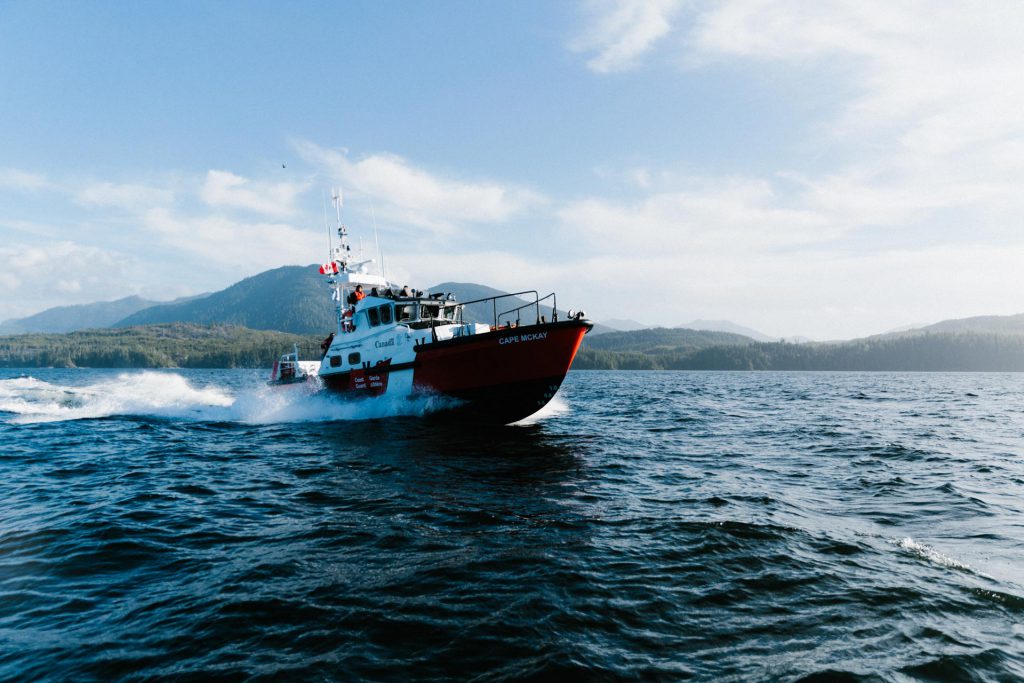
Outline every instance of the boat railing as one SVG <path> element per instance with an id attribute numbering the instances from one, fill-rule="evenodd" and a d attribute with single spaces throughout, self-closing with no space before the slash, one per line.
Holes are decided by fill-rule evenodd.
<path id="1" fill-rule="evenodd" d="M 551 322 L 557 321 L 557 305 L 554 291 L 541 298 L 536 290 L 526 290 L 520 292 L 505 294 L 468 301 L 460 302 L 459 317 L 457 322 L 462 323 L 462 312 L 467 305 L 491 303 L 492 315 L 491 327 L 498 328 L 504 324 L 511 325 L 514 317 L 514 322 L 521 325 L 522 311 L 532 309 L 535 315 L 535 324 L 540 324 L 547 321 L 541 314 L 541 304 L 550 299 L 551 309 Z M 532 295 L 532 301 L 527 301 L 518 306 L 499 312 L 498 301 L 505 299 L 522 297 L 526 295 Z"/>
<path id="2" fill-rule="evenodd" d="M 555 293 L 553 292 L 543 297 L 538 298 L 537 292 L 533 292 L 535 301 L 526 303 L 522 305 L 503 312 L 497 315 L 496 327 L 500 327 L 502 323 L 503 317 L 515 315 L 515 322 L 517 326 L 521 323 L 521 312 L 532 309 L 535 315 L 535 319 L 534 324 L 540 324 L 546 321 L 540 311 L 541 303 L 550 300 L 551 306 L 551 316 L 552 322 L 557 321 L 557 307 Z M 506 324 L 511 324 L 512 321 L 510 316 Z"/>

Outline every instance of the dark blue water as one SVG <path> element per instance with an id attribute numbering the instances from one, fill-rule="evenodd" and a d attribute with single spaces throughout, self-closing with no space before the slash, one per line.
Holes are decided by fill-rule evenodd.
<path id="1" fill-rule="evenodd" d="M 551 411 L 529 424 L 491 429 L 452 424 L 423 404 L 371 402 L 356 405 L 265 391 L 255 372 L 32 371 L 0 374 L 0 679 L 458 680 L 1021 680 L 1024 671 L 1024 376 L 1011 374 L 571 373 Z"/>

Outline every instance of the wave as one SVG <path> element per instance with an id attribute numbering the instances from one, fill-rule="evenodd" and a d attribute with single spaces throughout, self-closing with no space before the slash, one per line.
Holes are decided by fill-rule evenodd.
<path id="1" fill-rule="evenodd" d="M 448 407 L 451 401 L 442 397 L 400 398 L 387 396 L 350 401 L 324 393 L 312 393 L 300 387 L 281 389 L 259 385 L 235 391 L 223 386 L 213 385 L 198 387 L 178 373 L 145 371 L 119 374 L 113 378 L 83 386 L 53 384 L 33 377 L 0 380 L 0 413 L 9 413 L 8 422 L 22 424 L 116 417 L 146 417 L 200 421 L 263 424 L 291 422 L 317 422 L 421 415 Z"/>
<path id="2" fill-rule="evenodd" d="M 897 542 L 893 541 L 899 548 L 911 554 L 940 566 L 955 569 L 974 572 L 975 571 L 970 565 L 941 554 L 933 548 L 925 544 L 920 543 L 909 537 L 905 537 Z"/>
<path id="3" fill-rule="evenodd" d="M 570 411 L 569 405 L 556 395 L 543 407 L 537 412 L 512 424 L 515 426 L 528 426 L 549 418 L 564 414 Z"/>

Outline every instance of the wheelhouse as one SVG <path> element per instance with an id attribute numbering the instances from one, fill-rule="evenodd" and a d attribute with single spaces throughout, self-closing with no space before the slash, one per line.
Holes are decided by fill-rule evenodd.
<path id="1" fill-rule="evenodd" d="M 462 305 L 450 300 L 441 300 L 432 297 L 394 298 L 379 295 L 366 297 L 348 314 L 352 324 L 343 328 L 343 332 L 359 329 L 375 328 L 395 324 L 413 329 L 426 329 L 443 325 L 462 324 Z"/>

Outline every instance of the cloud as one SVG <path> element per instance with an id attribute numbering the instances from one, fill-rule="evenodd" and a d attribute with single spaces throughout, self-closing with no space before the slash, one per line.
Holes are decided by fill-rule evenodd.
<path id="1" fill-rule="evenodd" d="M 691 54 L 703 59 L 758 61 L 778 67 L 802 70 L 824 69 L 838 82 L 833 95 L 839 100 L 838 114 L 813 131 L 822 146 L 846 149 L 845 165 L 805 179 L 812 198 L 899 226 L 912 219 L 927 220 L 934 225 L 933 238 L 943 239 L 966 224 L 980 233 L 1005 234 L 1006 226 L 1018 223 L 1024 204 L 1019 188 L 1024 181 L 1024 81 L 1018 75 L 1024 72 L 1024 4 L 994 2 L 981 9 L 972 2 L 950 2 L 939 6 L 867 1 L 810 4 L 792 1 L 737 0 L 714 4 L 696 18 L 689 39 Z"/>
<path id="2" fill-rule="evenodd" d="M 842 225 L 833 220 L 824 212 L 800 206 L 799 202 L 789 202 L 770 182 L 753 179 L 691 179 L 684 190 L 651 193 L 640 201 L 618 203 L 603 199 L 587 198 L 568 203 L 557 212 L 562 229 L 599 252 L 615 249 L 621 252 L 672 254 L 684 252 L 714 250 L 745 251 L 796 247 L 827 242 L 843 235 Z"/>
<path id="3" fill-rule="evenodd" d="M 227 171 L 217 170 L 210 170 L 200 191 L 200 198 L 211 207 L 222 208 L 234 208 L 278 218 L 292 216 L 297 212 L 294 205 L 295 199 L 309 189 L 309 182 L 298 183 L 280 182 L 275 183 L 254 181 Z"/>
<path id="4" fill-rule="evenodd" d="M 326 240 L 322 233 L 297 227 L 283 219 L 296 212 L 295 199 L 306 188 L 304 184 L 264 182 L 225 171 L 211 171 L 199 177 L 168 173 L 165 186 L 97 179 L 62 182 L 54 196 L 53 210 L 62 211 L 69 200 L 92 209 L 86 219 L 78 211 L 64 224 L 24 220 L 21 216 L 0 217 L 0 236 L 6 231 L 7 241 L 0 241 L 0 287 L 4 287 L 0 315 L 21 316 L 57 305 L 120 297 L 135 293 L 161 299 L 223 287 L 251 274 L 288 264 L 308 264 L 326 255 Z M 243 207 L 270 220 L 247 220 L 237 217 L 234 209 Z M 26 175 L 7 174 L 28 187 L 40 184 Z M 74 243 L 61 239 L 68 234 L 75 234 Z"/>
<path id="5" fill-rule="evenodd" d="M 49 188 L 51 185 L 47 178 L 40 174 L 13 168 L 0 168 L 0 189 L 9 189 L 18 191 L 31 192 Z"/>
<path id="6" fill-rule="evenodd" d="M 165 208 L 154 208 L 143 213 L 141 217 L 143 229 L 150 233 L 165 247 L 187 254 L 193 261 L 197 258 L 204 263 L 234 274 L 237 279 L 286 264 L 306 264 L 317 260 L 319 254 L 326 254 L 326 245 L 323 236 L 281 222 L 241 222 L 219 215 L 178 215 Z"/>
<path id="7" fill-rule="evenodd" d="M 374 154 L 352 162 L 345 151 L 328 150 L 307 142 L 296 142 L 295 146 L 306 160 L 321 165 L 343 186 L 346 193 L 353 192 L 371 197 L 383 216 L 396 223 L 422 227 L 438 233 L 451 234 L 467 223 L 488 224 L 505 223 L 518 214 L 545 201 L 542 196 L 528 188 L 489 181 L 474 181 L 441 177 L 414 166 L 400 156 L 389 154 Z"/>
<path id="8" fill-rule="evenodd" d="M 938 6 L 872 1 L 809 4 L 795 1 L 738 0 L 711 5 L 708 11 L 698 16 L 689 38 L 690 47 L 697 55 L 776 61 L 802 67 L 837 59 L 846 60 L 842 77 L 853 80 L 852 98 L 846 105 L 841 133 L 855 130 L 861 135 L 897 135 L 901 146 L 920 153 L 942 155 L 967 150 L 979 143 L 1005 140 L 1008 134 L 1019 136 L 1024 126 L 1018 113 L 1024 105 L 1024 84 L 1014 76 L 1024 70 L 1024 53 L 1018 48 L 1024 36 L 1024 7 L 1018 3 L 992 3 L 981 9 L 972 2 L 948 2 Z"/>
<path id="9" fill-rule="evenodd" d="M 173 191 L 137 184 L 118 184 L 107 182 L 95 182 L 86 186 L 76 193 L 76 200 L 82 204 L 98 207 L 111 207 L 127 209 L 132 209 L 169 204 L 173 201 L 174 195 Z"/>
<path id="10" fill-rule="evenodd" d="M 107 298 L 111 299 L 127 296 L 125 282 L 133 267 L 131 258 L 119 252 L 64 240 L 42 245 L 26 243 L 7 243 L 0 248 L 0 320 L 32 314 L 49 307 L 57 305 L 90 302 Z"/>
<path id="11" fill-rule="evenodd" d="M 680 0 L 596 0 L 589 3 L 589 24 L 583 33 L 570 42 L 569 47 L 576 52 L 597 53 L 587 61 L 588 68 L 598 73 L 622 72 L 634 67 L 639 63 L 641 57 L 672 29 L 672 21 L 683 5 Z"/>

